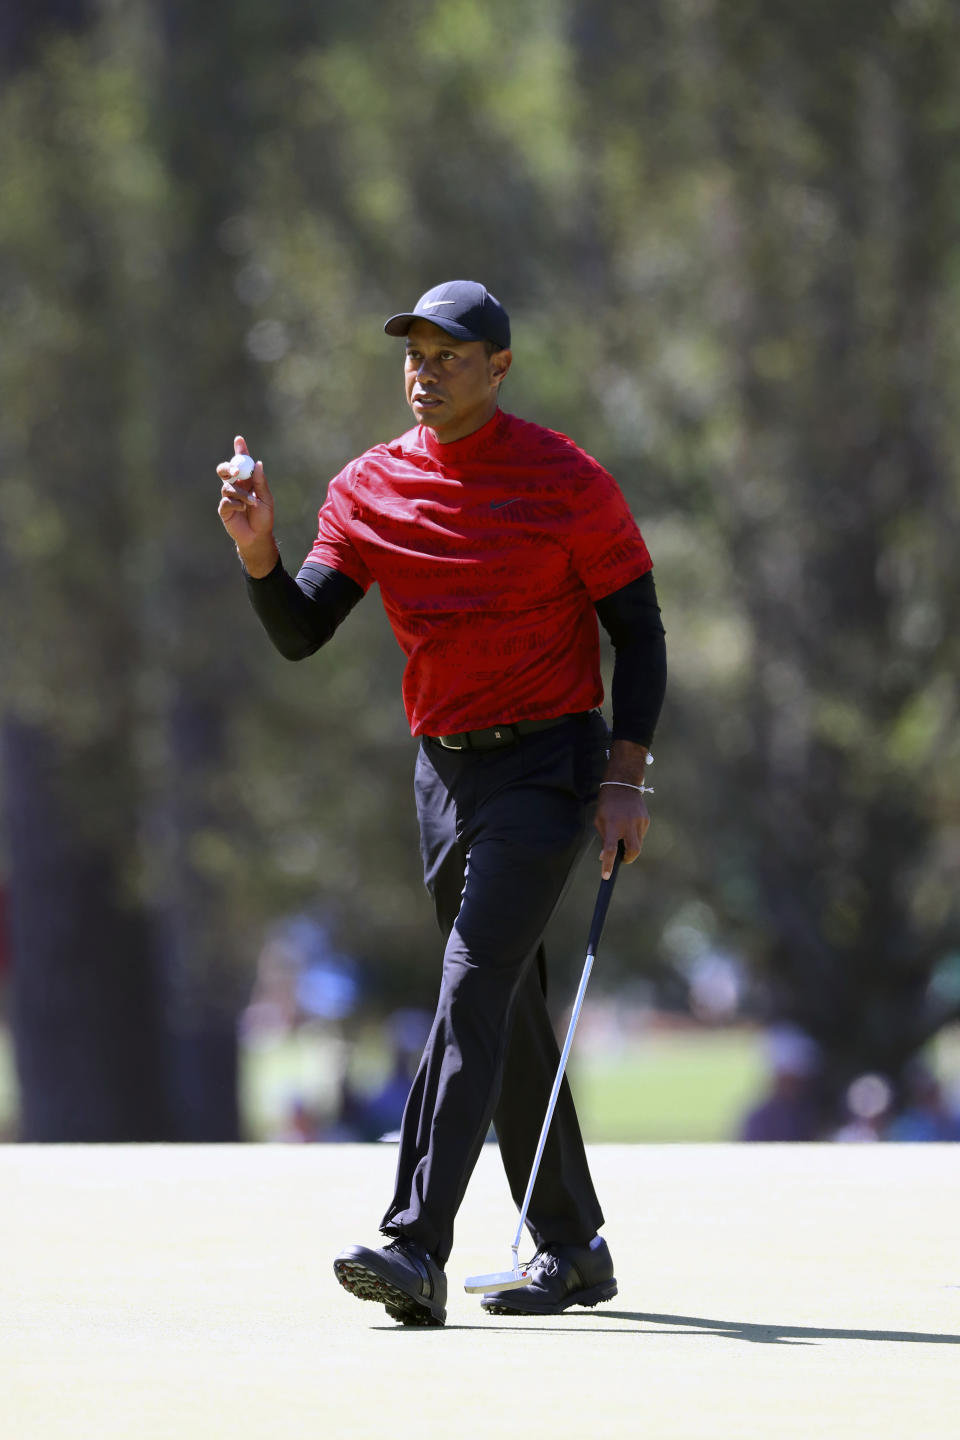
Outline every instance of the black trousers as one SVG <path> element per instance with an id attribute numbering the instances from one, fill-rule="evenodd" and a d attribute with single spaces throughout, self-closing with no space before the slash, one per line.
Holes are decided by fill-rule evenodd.
<path id="1" fill-rule="evenodd" d="M 443 1265 L 452 1249 L 454 1221 L 492 1119 L 513 1198 L 521 1205 L 560 1057 L 545 1001 L 545 960 L 541 938 L 589 841 L 609 736 L 601 714 L 592 712 L 492 751 L 449 751 L 430 740 L 422 741 L 416 769 L 416 793 L 425 879 L 447 939 L 437 1011 L 406 1106 L 402 1124 L 395 1193 L 380 1227 L 385 1234 L 416 1239 Z M 535 1243 L 587 1243 L 603 1223 L 569 1086 L 564 1080 L 529 1209 L 528 1224 Z"/>

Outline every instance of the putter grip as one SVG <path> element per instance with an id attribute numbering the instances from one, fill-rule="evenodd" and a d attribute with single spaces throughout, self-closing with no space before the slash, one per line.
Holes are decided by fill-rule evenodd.
<path id="1" fill-rule="evenodd" d="M 624 852 L 624 843 L 622 839 L 618 845 L 610 878 L 601 881 L 595 906 L 588 939 L 588 953 L 595 958 L 613 890 Z"/>

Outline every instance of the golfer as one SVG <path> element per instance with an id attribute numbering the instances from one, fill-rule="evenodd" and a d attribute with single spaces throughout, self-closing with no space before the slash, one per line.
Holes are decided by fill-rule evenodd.
<path id="1" fill-rule="evenodd" d="M 405 389 L 416 426 L 349 463 L 330 483 L 313 547 L 295 579 L 283 567 L 273 535 L 273 500 L 260 462 L 246 481 L 222 463 L 219 515 L 237 546 L 253 607 L 280 653 L 297 661 L 321 647 L 375 582 L 406 661 L 402 692 L 411 731 L 420 741 L 414 780 L 425 878 L 446 941 L 436 1014 L 404 1112 L 394 1193 L 380 1225 L 384 1247 L 349 1246 L 333 1262 L 340 1284 L 406 1325 L 443 1325 L 455 1217 L 492 1120 L 513 1197 L 521 1205 L 560 1056 L 545 1002 L 544 933 L 595 827 L 601 836 L 601 873 L 609 877 L 621 840 L 627 865 L 637 858 L 650 821 L 641 787 L 665 685 L 665 644 L 647 548 L 616 482 L 598 463 L 564 436 L 503 412 L 498 395 L 512 361 L 508 313 L 480 283 L 453 280 L 426 291 L 413 308 L 386 321 L 386 334 L 405 338 Z M 481 1297 L 488 1313 L 546 1315 L 612 1298 L 618 1289 L 570 1089 L 564 1081 L 527 1216 L 536 1252 L 528 1285 Z M 598 616 L 615 649 L 611 732 L 602 717 Z"/>

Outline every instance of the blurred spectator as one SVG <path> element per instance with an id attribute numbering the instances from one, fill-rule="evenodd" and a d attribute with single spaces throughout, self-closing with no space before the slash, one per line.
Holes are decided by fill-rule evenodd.
<path id="1" fill-rule="evenodd" d="M 900 1142 L 939 1142 L 960 1140 L 960 1116 L 951 1113 L 945 1102 L 940 1084 L 936 1077 L 922 1061 L 911 1062 L 904 1075 L 904 1097 L 902 1106 L 889 1122 L 884 1132 L 884 1139 Z"/>
<path id="2" fill-rule="evenodd" d="M 285 1142 L 366 1142 L 395 1136 L 430 1025 L 430 1015 L 416 1009 L 400 1009 L 385 1020 L 384 1039 L 388 1054 L 388 1074 L 382 1085 L 371 1094 L 353 1081 L 355 1044 L 344 1024 L 355 1021 L 363 991 L 361 969 L 353 959 L 335 950 L 327 925 L 307 913 L 286 918 L 271 931 L 260 954 L 252 997 L 240 1024 L 243 1039 L 250 1052 L 282 1054 L 286 1084 L 271 1108 L 275 1111 L 265 1127 L 270 1139 Z"/>
<path id="3" fill-rule="evenodd" d="M 315 1126 L 313 1133 L 302 1137 L 327 1142 L 364 1142 L 396 1139 L 409 1091 L 430 1026 L 430 1015 L 414 1008 L 395 1011 L 385 1022 L 385 1036 L 389 1049 L 389 1072 L 382 1086 L 370 1095 L 353 1085 L 350 1074 L 350 1051 L 344 1047 L 337 1091 L 337 1104 L 332 1117 L 326 1125 Z"/>
<path id="4" fill-rule="evenodd" d="M 389 1076 L 380 1090 L 368 1099 L 365 1108 L 366 1139 L 397 1139 L 407 1098 L 430 1027 L 431 1018 L 424 1010 L 404 1009 L 394 1013 L 387 1021 L 387 1031 L 391 1047 L 391 1068 Z"/>
<path id="5" fill-rule="evenodd" d="M 368 1134 L 365 1115 L 366 1103 L 365 1098 L 352 1084 L 349 1072 L 349 1056 L 347 1055 L 342 1069 L 338 1086 L 336 1107 L 333 1114 L 325 1124 L 315 1124 L 309 1139 L 329 1143 L 357 1143 L 373 1138 Z"/>
<path id="6" fill-rule="evenodd" d="M 835 1141 L 846 1143 L 872 1143 L 883 1139 L 893 1097 L 892 1085 L 884 1076 L 872 1073 L 859 1075 L 850 1085 L 846 1093 L 847 1118 L 832 1137 Z"/>
<path id="7" fill-rule="evenodd" d="M 317 1139 L 316 1118 L 302 1097 L 294 1096 L 290 1101 L 284 1125 L 272 1139 L 282 1143 L 307 1143 Z"/>
<path id="8" fill-rule="evenodd" d="M 304 1020 L 341 1021 L 355 1012 L 361 996 L 359 968 L 353 959 L 338 952 L 333 945 L 327 927 L 310 915 L 295 915 L 280 923 L 270 934 L 259 956 L 253 994 L 242 1021 L 243 1034 L 254 1039 L 266 1035 L 289 1032 Z"/>
<path id="9" fill-rule="evenodd" d="M 767 1055 L 771 1076 L 768 1096 L 745 1115 L 739 1138 L 746 1141 L 788 1142 L 809 1141 L 819 1138 L 820 1122 L 816 1094 L 816 1083 L 820 1068 L 820 1051 L 812 1038 L 792 1025 L 772 1028 L 767 1037 Z"/>
<path id="10" fill-rule="evenodd" d="M 732 957 L 718 951 L 710 950 L 698 956 L 686 966 L 689 986 L 689 1004 L 692 1015 L 702 1023 L 711 1025 L 728 1023 L 736 1017 L 740 1010 L 746 983 L 742 964 Z"/>

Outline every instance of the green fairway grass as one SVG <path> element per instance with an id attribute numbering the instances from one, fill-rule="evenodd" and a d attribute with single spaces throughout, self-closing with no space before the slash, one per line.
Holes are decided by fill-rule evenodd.
<path id="1" fill-rule="evenodd" d="M 586 1138 L 593 1142 L 720 1141 L 735 1138 L 743 1111 L 762 1090 L 765 1079 L 761 1039 L 753 1029 L 654 1031 L 611 1052 L 600 1045 L 586 1045 L 572 1054 L 570 1074 Z M 275 1138 L 290 1100 L 298 1096 L 321 1114 L 328 1115 L 336 1097 L 338 1076 L 345 1059 L 344 1045 L 329 1033 L 308 1031 L 246 1048 L 242 1063 L 242 1109 L 251 1138 Z M 386 1075 L 387 1058 L 379 1031 L 372 1027 L 362 1033 L 348 1058 L 351 1080 L 360 1090 L 373 1091 Z"/>
<path id="2" fill-rule="evenodd" d="M 606 1057 L 594 1051 L 587 1059 L 573 1061 L 571 1079 L 585 1135 L 590 1142 L 710 1142 L 735 1139 L 744 1110 L 760 1095 L 766 1080 L 761 1039 L 752 1031 L 733 1030 L 651 1034 L 628 1051 Z"/>

